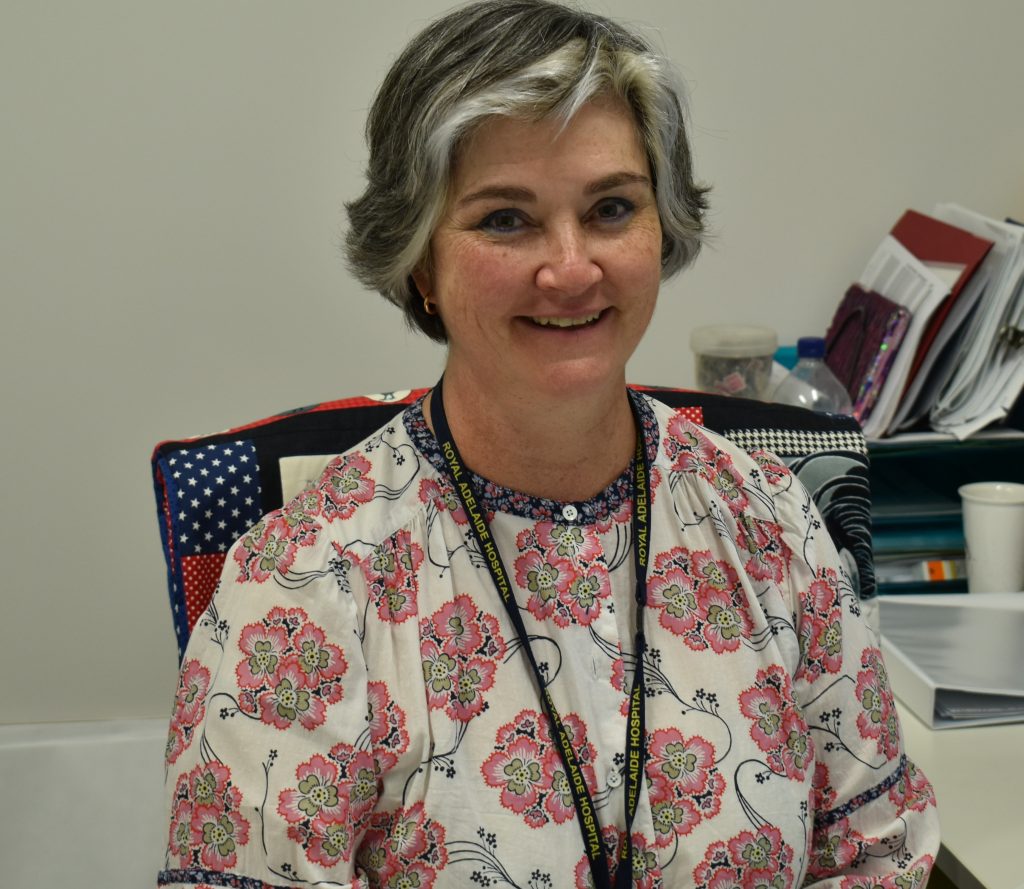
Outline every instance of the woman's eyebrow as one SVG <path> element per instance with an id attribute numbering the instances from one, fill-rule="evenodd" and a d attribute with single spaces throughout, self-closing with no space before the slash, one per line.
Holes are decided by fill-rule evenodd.
<path id="1" fill-rule="evenodd" d="M 536 202 L 536 194 L 531 190 L 523 187 L 498 185 L 486 187 L 473 192 L 459 199 L 458 204 L 462 206 L 478 201 L 498 199 L 516 202 Z"/>
<path id="2" fill-rule="evenodd" d="M 627 171 L 623 171 L 610 174 L 587 184 L 584 193 L 591 195 L 619 188 L 626 185 L 639 184 L 650 187 L 650 178 L 641 174 Z"/>
<path id="3" fill-rule="evenodd" d="M 504 200 L 521 203 L 535 202 L 538 198 L 533 190 L 524 187 L 511 185 L 492 185 L 476 190 L 458 200 L 458 206 L 464 206 L 478 201 L 493 200 Z M 587 184 L 583 192 L 588 195 L 598 194 L 628 185 L 640 184 L 648 187 L 652 186 L 648 176 L 629 171 L 620 171 L 602 177 Z"/>

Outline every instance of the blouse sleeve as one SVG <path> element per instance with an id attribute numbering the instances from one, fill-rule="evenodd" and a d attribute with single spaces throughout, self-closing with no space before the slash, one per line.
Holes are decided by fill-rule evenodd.
<path id="1" fill-rule="evenodd" d="M 228 554 L 217 594 L 195 628 L 182 664 L 166 750 L 166 802 L 169 819 L 166 859 L 157 884 L 177 888 L 204 884 L 222 886 L 309 886 L 324 880 L 337 887 L 361 885 L 355 853 L 370 824 L 377 793 L 377 765 L 368 717 L 371 689 L 361 649 L 356 608 L 348 583 L 350 563 L 329 543 L 325 529 L 309 516 L 286 510 L 262 520 L 242 537 Z"/>
<path id="2" fill-rule="evenodd" d="M 934 794 L 928 780 L 905 755 L 902 733 L 882 656 L 862 615 L 858 596 L 809 494 L 774 456 L 754 454 L 772 491 L 785 542 L 791 552 L 788 596 L 793 608 L 800 649 L 799 665 L 793 678 L 794 693 L 808 723 L 816 757 L 812 796 L 813 832 L 805 885 L 846 889 L 925 886 L 940 841 Z"/>

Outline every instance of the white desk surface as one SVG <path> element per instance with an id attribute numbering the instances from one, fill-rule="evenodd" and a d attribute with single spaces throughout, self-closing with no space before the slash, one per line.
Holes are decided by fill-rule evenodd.
<path id="1" fill-rule="evenodd" d="M 930 779 L 936 794 L 944 848 L 984 889 L 1024 889 L 1024 868 L 1021 857 L 1024 852 L 1024 723 L 936 731 L 927 727 L 904 707 L 898 705 L 908 754 Z M 969 884 L 956 879 L 954 874 L 947 874 L 961 887 Z"/>
<path id="2" fill-rule="evenodd" d="M 923 770 L 936 790 L 944 851 L 939 862 L 957 886 L 981 885 L 987 889 L 1024 889 L 1024 723 L 932 731 L 897 701 L 908 755 Z M 1024 593 L 965 596 L 920 596 L 920 600 L 951 602 L 971 598 L 976 605 L 1024 607 Z"/>

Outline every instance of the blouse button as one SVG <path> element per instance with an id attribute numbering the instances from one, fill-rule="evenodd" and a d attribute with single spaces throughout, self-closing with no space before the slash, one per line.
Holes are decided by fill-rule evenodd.
<path id="1" fill-rule="evenodd" d="M 576 520 L 578 516 L 578 511 L 576 507 L 571 504 L 567 504 L 562 509 L 562 517 L 567 521 L 571 522 Z"/>
<path id="2" fill-rule="evenodd" d="M 608 772 L 607 782 L 608 786 L 613 789 L 618 787 L 622 782 L 622 777 L 620 773 L 617 769 L 613 768 Z"/>

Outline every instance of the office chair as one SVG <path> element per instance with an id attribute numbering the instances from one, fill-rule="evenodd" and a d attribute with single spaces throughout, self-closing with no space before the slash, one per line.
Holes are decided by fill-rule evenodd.
<path id="1" fill-rule="evenodd" d="M 208 606 L 231 544 L 264 514 L 278 508 L 318 476 L 330 458 L 360 443 L 428 390 L 419 390 L 343 399 L 299 408 L 215 434 L 164 442 L 156 446 L 151 460 L 161 538 L 167 567 L 167 583 L 179 655 L 183 655 L 191 631 Z M 876 590 L 872 560 L 867 446 L 857 421 L 845 416 L 813 413 L 800 408 L 670 388 L 634 386 L 654 398 L 686 411 L 689 419 L 723 435 L 745 449 L 765 448 L 776 454 L 810 491 L 870 617 Z"/>

